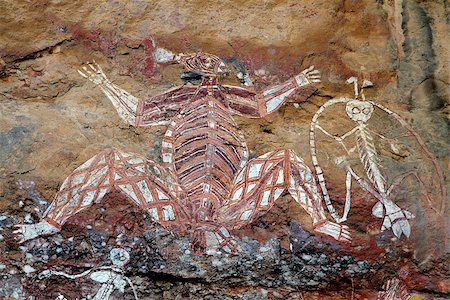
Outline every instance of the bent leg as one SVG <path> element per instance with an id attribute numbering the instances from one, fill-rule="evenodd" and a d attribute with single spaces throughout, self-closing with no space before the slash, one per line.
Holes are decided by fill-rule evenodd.
<path id="1" fill-rule="evenodd" d="M 13 233 L 19 237 L 19 244 L 27 240 L 43 235 L 52 234 L 58 232 L 65 222 L 72 216 L 78 212 L 92 205 L 94 201 L 99 200 L 111 189 L 112 165 L 111 158 L 114 150 L 107 149 L 102 151 L 84 163 L 72 172 L 64 181 L 44 215 L 42 220 L 38 224 L 22 225 L 16 225 L 17 230 Z"/>
<path id="2" fill-rule="evenodd" d="M 138 155 L 126 153 L 116 149 L 106 149 L 97 154 L 72 172 L 63 183 L 50 206 L 45 213 L 42 221 L 36 224 L 17 226 L 18 230 L 14 233 L 20 236 L 21 242 L 42 235 L 58 232 L 68 219 L 98 202 L 109 192 L 114 188 L 122 192 L 134 203 L 143 208 L 147 209 L 154 220 L 165 226 L 178 225 L 180 218 L 176 217 L 182 214 L 178 204 L 178 197 L 180 190 L 175 178 L 170 172 L 163 169 L 152 162 Z"/>
<path id="3" fill-rule="evenodd" d="M 123 193 L 134 203 L 143 209 L 147 210 L 153 220 L 172 231 L 180 232 L 185 231 L 187 216 L 180 202 L 182 191 L 175 174 L 171 169 L 165 168 L 152 161 L 138 155 L 119 152 L 115 154 L 114 175 L 114 187 Z"/>
<path id="4" fill-rule="evenodd" d="M 55 196 L 53 201 L 44 214 L 43 219 L 56 227 L 61 228 L 68 219 L 77 213 L 89 207 L 95 202 L 100 201 L 107 192 L 111 191 L 114 182 L 113 173 L 113 157 L 116 150 L 112 149 L 105 149 L 84 163 L 76 169 L 66 178 Z"/>
<path id="5" fill-rule="evenodd" d="M 304 163 L 293 151 L 282 149 L 267 153 L 257 158 L 250 160 L 247 164 L 237 175 L 234 181 L 234 185 L 229 197 L 219 215 L 219 219 L 231 228 L 239 228 L 254 221 L 257 218 L 272 208 L 274 204 L 281 196 L 284 190 L 288 190 L 296 202 L 300 204 L 311 217 L 315 231 L 329 235 L 340 241 L 349 241 L 350 237 L 345 226 L 336 224 L 327 220 L 325 214 L 322 204 L 321 197 L 317 189 L 314 177 L 310 170 Z"/>

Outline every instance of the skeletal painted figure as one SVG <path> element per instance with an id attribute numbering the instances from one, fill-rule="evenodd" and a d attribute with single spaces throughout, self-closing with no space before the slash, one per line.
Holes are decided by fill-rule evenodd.
<path id="1" fill-rule="evenodd" d="M 39 278 L 46 278 L 53 275 L 62 276 L 71 279 L 76 279 L 84 277 L 90 274 L 90 278 L 94 281 L 102 284 L 100 288 L 92 299 L 95 300 L 108 300 L 113 292 L 117 289 L 122 293 L 125 293 L 125 288 L 128 283 L 132 290 L 136 300 L 138 299 L 136 291 L 130 279 L 124 275 L 123 266 L 129 262 L 130 256 L 126 250 L 119 248 L 115 248 L 110 251 L 110 258 L 114 266 L 106 266 L 88 270 L 82 273 L 75 275 L 68 274 L 63 272 L 47 270 L 39 274 Z M 61 294 L 57 299 L 66 299 Z"/>
<path id="2" fill-rule="evenodd" d="M 410 225 L 408 220 L 414 217 L 412 213 L 397 206 L 391 199 L 391 195 L 404 179 L 411 176 L 416 179 L 431 208 L 435 210 L 430 197 L 426 190 L 427 188 L 418 174 L 414 171 L 406 172 L 395 178 L 389 187 L 380 163 L 380 159 L 374 144 L 374 137 L 387 138 L 371 129 L 367 124 L 371 117 L 376 107 L 380 109 L 392 117 L 408 131 L 407 136 L 412 136 L 420 146 L 428 159 L 432 161 L 435 173 L 440 182 L 441 194 L 442 199 L 446 199 L 443 176 L 438 163 L 417 134 L 400 116 L 378 103 L 365 100 L 363 88 L 373 86 L 370 81 L 364 80 L 360 93 L 363 99 L 358 101 L 358 87 L 356 78 L 352 77 L 346 82 L 355 84 L 355 99 L 343 98 L 331 99 L 318 109 L 312 120 L 310 130 L 310 138 L 312 159 L 327 208 L 337 223 L 344 222 L 347 218 L 351 202 L 351 184 L 352 178 L 358 182 L 362 189 L 373 195 L 378 201 L 372 209 L 373 216 L 383 219 L 381 231 L 392 229 L 395 236 L 399 237 L 403 234 L 408 238 L 411 232 Z M 346 198 L 343 215 L 339 216 L 331 203 L 326 184 L 325 175 L 318 162 L 316 142 L 316 133 L 317 129 L 340 144 L 348 155 L 336 158 L 336 164 L 343 166 L 346 172 Z M 319 118 L 326 109 L 341 102 L 346 105 L 345 109 L 349 118 L 356 123 L 356 126 L 341 136 L 335 136 L 324 129 L 319 123 Z M 358 175 L 347 161 L 350 154 L 355 152 L 358 154 L 365 176 Z M 344 141 L 354 135 L 356 143 L 355 147 L 348 149 Z M 396 146 L 391 143 L 391 148 L 396 152 Z M 442 213 L 444 200 L 439 211 Z"/>
<path id="3" fill-rule="evenodd" d="M 316 232 L 323 233 L 341 241 L 349 241 L 350 237 L 346 226 L 327 221 L 313 175 L 302 159 L 291 150 L 279 149 L 250 160 L 247 146 L 232 117 L 233 114 L 253 118 L 263 117 L 277 110 L 296 92 L 301 92 L 306 100 L 314 90 L 311 84 L 320 81 L 319 71 L 311 67 L 289 80 L 258 93 L 240 87 L 220 85 L 217 78 L 224 73 L 225 65 L 219 57 L 204 53 L 176 55 L 159 47 L 155 52 L 155 60 L 159 62 L 179 62 L 190 72 L 202 76 L 200 85 L 183 85 L 148 99 L 140 100 L 113 84 L 95 63 L 84 67 L 80 74 L 99 86 L 113 104 L 122 119 L 135 126 L 169 125 L 162 142 L 162 164 L 158 164 L 140 155 L 129 153 L 116 149 L 105 149 L 76 169 L 64 182 L 41 222 L 31 225 L 19 225 L 16 232 L 22 242 L 43 234 L 51 234 L 59 231 L 68 218 L 100 201 L 105 194 L 115 189 L 127 196 L 129 200 L 148 212 L 155 221 L 174 232 L 191 234 L 191 249 L 197 253 L 202 253 L 208 248 L 218 247 L 228 252 L 237 251 L 238 244 L 228 231 L 248 224 L 270 209 L 286 189 L 310 216 Z"/>

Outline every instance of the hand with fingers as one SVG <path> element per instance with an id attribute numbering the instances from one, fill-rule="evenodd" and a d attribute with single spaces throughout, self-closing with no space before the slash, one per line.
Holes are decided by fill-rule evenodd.
<path id="1" fill-rule="evenodd" d="M 298 85 L 301 86 L 307 85 L 313 83 L 317 83 L 321 82 L 320 78 L 320 71 L 314 69 L 314 66 L 311 66 L 300 73 L 299 75 L 295 76 L 295 79 Z"/>
<path id="2" fill-rule="evenodd" d="M 83 77 L 89 80 L 98 85 L 105 84 L 103 83 L 109 82 L 108 78 L 106 76 L 100 66 L 99 66 L 94 59 L 92 63 L 87 63 L 87 66 L 82 66 L 82 70 L 78 70 L 78 73 Z"/>

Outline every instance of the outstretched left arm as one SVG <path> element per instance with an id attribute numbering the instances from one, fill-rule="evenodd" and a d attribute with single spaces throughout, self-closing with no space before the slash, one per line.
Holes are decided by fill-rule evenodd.
<path id="1" fill-rule="evenodd" d="M 120 117 L 132 126 L 138 127 L 162 125 L 168 125 L 172 117 L 178 113 L 185 105 L 189 103 L 190 98 L 198 89 L 194 86 L 179 86 L 160 94 L 154 96 L 148 99 L 138 99 L 126 91 L 111 82 L 106 76 L 99 65 L 94 62 L 89 64 L 78 71 L 80 75 L 98 85 L 103 92 L 109 99 L 116 109 Z"/>
<path id="2" fill-rule="evenodd" d="M 229 105 L 232 112 L 243 116 L 255 118 L 259 117 L 263 117 L 275 111 L 287 102 L 288 97 L 296 92 L 300 92 L 304 99 L 309 97 L 317 90 L 310 84 L 320 82 L 320 75 L 318 70 L 314 70 L 314 66 L 312 66 L 305 70 L 298 75 L 290 79 L 283 83 L 269 87 L 260 92 L 256 93 L 243 88 L 230 86 L 224 86 L 228 94 Z"/>

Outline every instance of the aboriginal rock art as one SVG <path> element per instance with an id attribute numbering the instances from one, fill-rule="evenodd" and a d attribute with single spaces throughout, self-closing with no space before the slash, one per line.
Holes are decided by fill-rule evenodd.
<path id="1" fill-rule="evenodd" d="M 377 300 L 408 300 L 414 298 L 409 292 L 405 283 L 409 273 L 406 268 L 400 268 L 400 269 L 396 277 L 390 279 L 386 281 L 383 285 L 382 290 L 378 292 Z"/>
<path id="2" fill-rule="evenodd" d="M 21 242 L 43 235 L 57 233 L 69 218 L 102 199 L 104 195 L 114 189 L 124 194 L 129 200 L 148 212 L 155 221 L 173 232 L 191 235 L 191 249 L 198 254 L 209 248 L 220 248 L 228 252 L 238 251 L 239 245 L 229 232 L 248 224 L 270 209 L 287 189 L 297 203 L 306 210 L 312 220 L 314 230 L 332 237 L 340 241 L 351 241 L 347 227 L 327 220 L 313 174 L 301 158 L 291 150 L 279 149 L 250 160 L 247 146 L 232 117 L 233 114 L 253 118 L 263 117 L 275 111 L 288 101 L 288 97 L 298 91 L 306 99 L 315 91 L 311 84 L 320 81 L 319 71 L 311 67 L 283 83 L 268 88 L 258 93 L 241 87 L 220 85 L 217 78 L 224 73 L 225 65 L 218 56 L 204 53 L 186 54 L 176 54 L 159 47 L 155 52 L 155 62 L 177 62 L 183 65 L 188 72 L 201 76 L 201 83 L 197 85 L 183 85 L 148 99 L 140 100 L 112 83 L 95 62 L 83 67 L 80 74 L 99 86 L 115 107 L 120 117 L 133 126 L 169 125 L 162 141 L 162 165 L 139 155 L 125 152 L 118 149 L 105 149 L 80 166 L 65 180 L 40 223 L 28 225 L 18 225 L 16 232 Z"/>
<path id="3" fill-rule="evenodd" d="M 388 280 L 383 286 L 383 290 L 379 292 L 377 296 L 377 300 L 407 300 L 411 298 L 411 296 L 408 291 L 404 283 L 397 278 L 395 278 Z"/>
<path id="4" fill-rule="evenodd" d="M 372 86 L 371 81 L 365 80 L 358 91 L 358 84 L 355 76 L 346 81 L 354 84 L 355 99 L 341 98 L 331 99 L 321 106 L 312 119 L 310 130 L 310 142 L 312 159 L 323 195 L 324 200 L 330 213 L 337 223 L 346 221 L 350 209 L 351 201 L 351 186 L 352 178 L 359 184 L 361 188 L 375 197 L 379 201 L 372 207 L 372 214 L 376 217 L 384 219 L 380 231 L 391 229 L 395 236 L 399 237 L 403 234 L 409 238 L 411 231 L 410 225 L 408 220 L 414 218 L 413 214 L 394 203 L 391 195 L 405 179 L 409 177 L 415 179 L 418 184 L 422 196 L 433 210 L 439 214 L 443 214 L 446 195 L 443 175 L 438 163 L 419 136 L 406 121 L 402 119 L 399 115 L 380 104 L 373 101 L 366 100 L 364 94 L 364 88 Z M 389 185 L 382 167 L 380 157 L 375 146 L 375 136 L 388 141 L 393 152 L 398 152 L 396 140 L 387 137 L 371 129 L 368 123 L 376 107 L 397 122 L 397 126 L 407 131 L 401 136 L 413 138 L 425 157 L 431 164 L 435 178 L 438 183 L 439 194 L 438 199 L 433 199 L 431 190 L 424 182 L 420 172 L 413 170 L 405 172 L 395 177 Z M 335 163 L 343 167 L 346 173 L 346 198 L 342 216 L 339 216 L 333 206 L 327 189 L 324 171 L 319 163 L 316 136 L 316 131 L 322 132 L 327 137 L 336 140 L 347 155 L 335 158 Z M 335 104 L 345 104 L 345 111 L 347 115 L 357 125 L 343 135 L 334 135 L 323 128 L 319 121 L 321 114 Z M 358 175 L 348 161 L 352 153 L 356 153 L 364 175 Z M 354 136 L 355 146 L 351 148 L 345 143 L 350 136 Z M 439 209 L 435 204 L 438 200 L 441 204 Z M 358 100 L 358 93 L 363 98 Z"/>
<path id="5" fill-rule="evenodd" d="M 117 289 L 124 294 L 127 283 L 131 287 L 135 299 L 138 300 L 137 294 L 133 284 L 129 278 L 124 275 L 123 266 L 129 262 L 130 256 L 126 250 L 119 248 L 115 248 L 110 251 L 110 258 L 114 266 L 105 266 L 88 270 L 79 274 L 73 275 L 58 271 L 46 270 L 39 274 L 39 278 L 47 278 L 53 275 L 65 277 L 71 279 L 77 279 L 89 275 L 92 280 L 102 284 L 100 288 L 93 298 L 88 298 L 95 300 L 108 300 L 113 292 Z M 64 295 L 60 295 L 57 299 L 65 299 Z"/>

